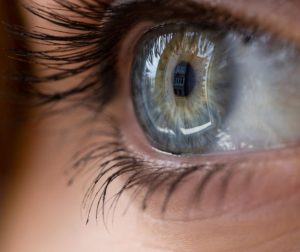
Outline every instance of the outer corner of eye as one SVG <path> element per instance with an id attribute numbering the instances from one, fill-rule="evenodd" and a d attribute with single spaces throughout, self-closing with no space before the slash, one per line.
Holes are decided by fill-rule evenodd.
<path id="1" fill-rule="evenodd" d="M 242 151 L 267 150 L 281 146 L 285 146 L 300 140 L 299 128 L 300 116 L 298 112 L 300 107 L 298 100 L 300 92 L 298 80 L 300 76 L 297 70 L 300 58 L 290 54 L 290 45 L 280 46 L 280 42 L 272 42 L 271 49 L 269 41 L 258 38 L 245 39 L 245 35 L 231 30 L 227 32 L 203 28 L 199 25 L 178 24 L 174 23 L 153 29 L 143 35 L 137 42 L 129 72 L 129 91 L 134 109 L 134 113 L 140 128 L 148 142 L 152 147 L 165 153 L 180 155 L 200 155 Z M 293 104 L 286 103 L 289 99 Z"/>

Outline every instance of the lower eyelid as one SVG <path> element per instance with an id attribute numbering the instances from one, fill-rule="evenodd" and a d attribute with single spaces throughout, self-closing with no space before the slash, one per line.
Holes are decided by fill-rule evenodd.
<path id="1" fill-rule="evenodd" d="M 145 203 L 145 194 L 149 193 L 149 186 L 155 186 L 154 181 L 164 177 L 169 173 L 174 178 L 163 183 L 157 182 L 158 189 L 153 191 L 147 202 L 147 212 L 156 218 L 164 218 L 174 220 L 190 220 L 208 218 L 228 212 L 242 213 L 250 210 L 293 197 L 299 193 L 300 187 L 300 172 L 297 168 L 300 163 L 300 150 L 298 146 L 277 150 L 239 154 L 232 154 L 198 157 L 186 157 L 185 161 L 180 157 L 164 154 L 151 148 L 137 123 L 132 111 L 132 106 L 128 99 L 120 99 L 127 102 L 125 106 L 122 102 L 122 110 L 118 109 L 114 111 L 122 111 L 122 115 L 126 114 L 126 119 L 122 116 L 119 123 L 123 144 L 132 156 L 145 163 L 145 172 L 151 173 L 152 167 L 160 167 L 157 172 L 148 177 L 154 180 L 142 185 L 139 197 L 132 202 L 140 207 Z M 167 202 L 166 212 L 162 215 L 162 210 L 166 201 L 166 196 L 171 189 L 173 183 L 182 173 L 187 172 L 194 167 L 198 167 L 182 180 L 170 194 L 170 198 Z M 120 180 L 125 181 L 129 177 L 125 174 Z"/>
<path id="2" fill-rule="evenodd" d="M 272 159 L 257 161 L 253 160 L 225 165 L 197 167 L 189 173 L 189 168 L 182 168 L 181 175 L 185 171 L 190 174 L 186 177 L 172 189 L 173 184 L 179 177 L 174 168 L 174 179 L 168 180 L 168 175 L 165 176 L 165 181 L 158 183 L 158 189 L 153 191 L 146 203 L 147 207 L 146 211 L 156 218 L 160 219 L 162 218 L 177 221 L 183 220 L 188 221 L 190 220 L 212 218 L 217 215 L 232 213 L 240 214 L 262 207 L 267 207 L 278 202 L 286 202 L 291 198 L 297 197 L 300 189 L 300 182 L 299 184 L 300 173 L 297 168 L 300 162 L 299 158 L 292 154 L 295 150 L 290 153 L 281 154 L 283 159 L 271 160 Z M 138 201 L 133 202 L 138 205 L 145 203 L 143 194 Z M 171 174 L 166 165 L 158 178 L 167 172 Z M 144 192 L 147 193 L 149 189 L 148 185 L 144 184 Z"/>

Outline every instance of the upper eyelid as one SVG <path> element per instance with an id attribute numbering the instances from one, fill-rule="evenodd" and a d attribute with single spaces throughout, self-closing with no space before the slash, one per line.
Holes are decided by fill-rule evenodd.
<path id="1" fill-rule="evenodd" d="M 255 0 L 251 1 L 243 0 L 220 0 L 219 3 L 221 5 L 226 6 L 233 11 L 239 13 L 246 16 L 250 15 L 255 17 L 259 22 L 264 23 L 265 26 L 273 32 L 277 33 L 282 36 L 286 36 L 288 39 L 300 42 L 300 35 L 298 27 L 299 27 L 299 20 L 298 18 L 300 14 L 300 1 L 287 0 L 283 2 L 279 0 L 274 0 L 270 1 L 264 0 Z M 206 2 L 212 2 L 209 0 L 204 0 Z M 202 0 L 197 0 L 201 2 Z"/>
<path id="2" fill-rule="evenodd" d="M 273 2 L 263 0 L 259 1 L 235 0 L 221 0 L 217 2 L 210 0 L 184 0 L 179 2 L 174 0 L 158 0 L 157 2 L 153 1 L 153 6 L 158 3 L 165 3 L 170 6 L 175 6 L 179 4 L 182 11 L 186 5 L 193 9 L 195 7 L 204 8 L 208 8 L 208 10 L 219 10 L 220 13 L 224 12 L 227 16 L 237 20 L 242 23 L 245 28 L 253 26 L 261 28 L 262 30 L 270 33 L 280 38 L 288 40 L 297 44 L 300 44 L 300 32 L 298 28 L 299 24 L 298 17 L 300 14 L 300 3 L 294 1 L 288 0 L 283 4 L 276 0 L 272 1 Z M 119 1 L 113 1 L 112 6 L 133 5 L 138 1 L 132 0 L 121 0 Z M 146 3 L 151 1 L 140 1 Z"/>

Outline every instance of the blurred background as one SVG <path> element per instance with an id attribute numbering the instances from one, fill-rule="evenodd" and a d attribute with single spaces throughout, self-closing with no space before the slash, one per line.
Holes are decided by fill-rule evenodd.
<path id="1" fill-rule="evenodd" d="M 26 63 L 13 59 L 10 49 L 22 47 L 25 42 L 10 34 L 7 29 L 7 24 L 14 25 L 24 25 L 24 20 L 21 15 L 17 5 L 19 1 L 9 0 L 11 1 L 1 0 L 0 3 L 0 65 L 0 222 L 6 199 L 9 200 L 9 193 L 14 186 L 14 182 L 18 171 L 17 167 L 23 140 L 23 132 L 25 123 L 25 98 L 21 95 L 22 91 L 22 82 L 18 81 L 13 78 L 14 74 L 29 70 Z"/>

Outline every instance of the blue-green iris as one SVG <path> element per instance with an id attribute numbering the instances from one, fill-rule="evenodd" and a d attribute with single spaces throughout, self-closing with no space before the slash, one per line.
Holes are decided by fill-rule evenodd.
<path id="1" fill-rule="evenodd" d="M 208 151 L 220 126 L 224 112 L 224 104 L 228 98 L 220 95 L 219 90 L 226 89 L 230 80 L 228 60 L 223 52 L 224 48 L 222 35 L 203 31 L 195 27 L 184 28 L 176 26 L 171 26 L 167 29 L 157 30 L 146 35 L 143 39 L 137 52 L 133 69 L 133 94 L 136 111 L 140 122 L 152 144 L 160 150 L 176 154 L 191 153 L 202 153 Z"/>

